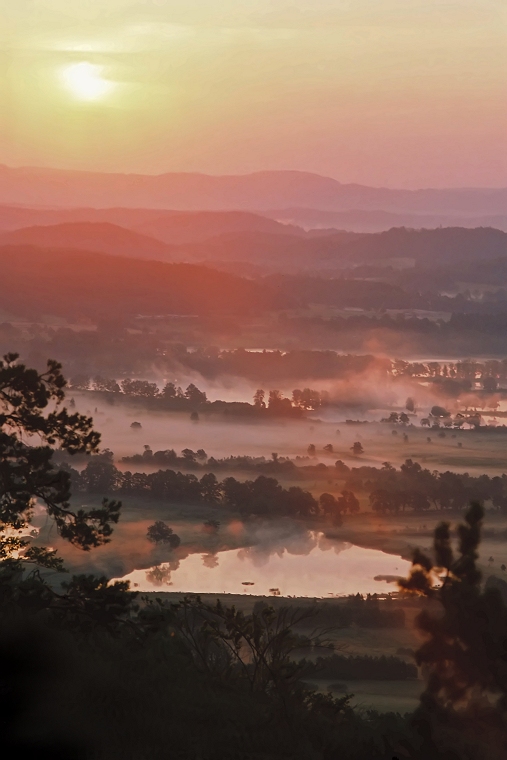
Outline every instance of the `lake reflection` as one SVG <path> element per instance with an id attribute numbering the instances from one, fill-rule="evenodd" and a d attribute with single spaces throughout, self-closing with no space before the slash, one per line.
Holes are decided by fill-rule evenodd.
<path id="1" fill-rule="evenodd" d="M 379 593 L 397 590 L 396 584 L 380 580 L 375 580 L 375 576 L 407 576 L 411 563 L 398 557 L 375 550 L 342 543 L 331 542 L 319 537 L 319 544 L 307 554 L 292 554 L 285 551 L 280 554 L 260 555 L 253 549 L 233 550 L 221 552 L 216 555 L 193 554 L 180 562 L 167 563 L 149 571 L 137 570 L 122 578 L 136 584 L 139 591 L 153 591 L 157 589 L 177 592 L 200 593 L 248 593 L 258 595 L 269 595 L 271 589 L 278 589 L 281 596 L 297 596 L 324 597 L 357 593 Z"/>

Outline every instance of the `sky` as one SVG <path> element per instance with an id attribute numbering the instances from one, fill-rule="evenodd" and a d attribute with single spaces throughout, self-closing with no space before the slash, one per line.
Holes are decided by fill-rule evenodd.
<path id="1" fill-rule="evenodd" d="M 342 182 L 392 187 L 507 187 L 507 0 L 136 0 L 0 0 L 0 162 L 12 166 L 47 166 L 103 171 L 150 173 L 176 171 L 232 174 L 271 169 L 296 169 L 331 176 Z"/>

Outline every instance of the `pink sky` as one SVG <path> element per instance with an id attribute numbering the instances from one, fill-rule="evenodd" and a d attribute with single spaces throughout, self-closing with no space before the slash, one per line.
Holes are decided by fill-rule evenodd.
<path id="1" fill-rule="evenodd" d="M 344 182 L 403 187 L 507 186 L 507 5 L 504 0 L 194 0 L 23 0 L 13 3 L 2 0 L 0 75 L 0 163 L 133 172 L 196 171 L 212 173 L 243 173 L 265 169 L 298 169 L 330 175 Z"/>

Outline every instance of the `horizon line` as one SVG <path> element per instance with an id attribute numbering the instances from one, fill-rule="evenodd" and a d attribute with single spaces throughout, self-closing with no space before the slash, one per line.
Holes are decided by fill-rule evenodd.
<path id="1" fill-rule="evenodd" d="M 268 174 L 293 174 L 304 175 L 334 182 L 343 187 L 358 187 L 379 190 L 396 191 L 412 193 L 430 191 L 437 192 L 460 191 L 490 191 L 507 190 L 507 179 L 505 185 L 491 186 L 476 186 L 472 185 L 458 186 L 434 187 L 430 186 L 414 188 L 393 187 L 384 185 L 370 185 L 357 182 L 342 182 L 337 178 L 317 172 L 295 169 L 265 169 L 249 172 L 217 174 L 207 172 L 191 171 L 170 171 L 158 173 L 121 171 L 104 171 L 92 169 L 72 168 L 62 168 L 51 166 L 23 165 L 14 166 L 0 162 L 0 170 L 19 171 L 41 171 L 58 172 L 72 174 L 88 174 L 108 176 L 134 176 L 152 178 L 158 178 L 172 176 L 187 176 L 204 177 L 218 179 L 246 177 L 251 177 Z"/>

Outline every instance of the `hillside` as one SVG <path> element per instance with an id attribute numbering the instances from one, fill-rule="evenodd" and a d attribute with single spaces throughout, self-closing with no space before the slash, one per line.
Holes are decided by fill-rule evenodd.
<path id="1" fill-rule="evenodd" d="M 306 232 L 297 226 L 284 224 L 258 214 L 243 211 L 189 212 L 155 209 L 106 208 L 46 209 L 0 205 L 0 230 L 13 231 L 26 227 L 81 223 L 112 224 L 144 234 L 172 244 L 199 242 L 211 237 L 233 232 L 263 232 L 273 234 L 288 234 L 298 236 L 306 236 Z"/>
<path id="2" fill-rule="evenodd" d="M 413 230 L 402 228 L 395 228 L 386 232 L 375 234 L 359 236 L 341 246 L 339 256 L 353 264 L 396 258 L 411 258 L 421 265 L 428 266 L 440 265 L 444 262 L 449 263 L 461 264 L 466 261 L 488 259 L 507 255 L 507 233 L 489 228 L 466 229 L 462 228 L 446 228 L 431 230 Z"/>
<path id="3" fill-rule="evenodd" d="M 199 243 L 182 246 L 178 249 L 178 255 L 188 260 L 201 261 L 244 261 L 256 264 L 260 262 L 289 264 L 296 263 L 300 266 L 321 266 L 323 260 L 330 257 L 339 259 L 341 247 L 346 243 L 354 240 L 359 236 L 354 233 L 334 232 L 326 236 L 306 237 L 272 234 L 260 232 L 240 232 L 221 235 Z"/>
<path id="4" fill-rule="evenodd" d="M 172 314 L 222 314 L 241 315 L 276 308 L 275 295 L 269 288 L 243 278 L 194 265 L 146 261 L 68 249 L 49 249 L 25 246 L 0 246 L 0 266 L 2 273 L 2 290 L 0 296 L 0 311 L 31 318 L 46 314 L 72 318 L 85 316 L 93 319 L 118 316 Z"/>
<path id="5" fill-rule="evenodd" d="M 324 304 L 339 308 L 382 309 L 401 309 L 428 308 L 428 301 L 414 292 L 408 293 L 398 286 L 386 282 L 346 279 L 328 279 L 317 277 L 278 274 L 266 277 L 264 281 L 270 289 L 276 290 L 282 303 L 290 298 L 295 299 L 302 305 L 313 304 Z"/>
<path id="6" fill-rule="evenodd" d="M 439 266 L 443 263 L 454 264 L 475 260 L 490 259 L 507 255 L 507 233 L 489 228 L 468 229 L 462 228 L 445 228 L 433 230 L 412 230 L 404 228 L 394 228 L 382 233 L 350 233 L 331 230 L 326 235 L 301 237 L 245 233 L 219 236 L 198 244 L 182 246 L 178 254 L 187 260 L 204 261 L 247 261 L 254 264 L 265 261 L 287 265 L 293 263 L 299 266 L 321 268 L 350 266 L 396 259 L 413 259 L 421 266 Z"/>
<path id="7" fill-rule="evenodd" d="M 61 248 L 94 251 L 115 255 L 161 260 L 172 260 L 174 253 L 173 247 L 151 237 L 124 228 L 108 222 L 97 223 L 87 222 L 73 222 L 55 225 L 27 227 L 0 235 L 0 245 L 32 245 L 47 248 Z"/>
<path id="8" fill-rule="evenodd" d="M 211 212 L 201 211 L 181 213 L 173 212 L 161 214 L 143 223 L 130 224 L 133 228 L 174 245 L 201 242 L 213 237 L 230 234 L 251 232 L 278 235 L 305 236 L 305 231 L 295 225 L 286 225 L 274 220 L 253 213 L 237 211 L 223 212 Z"/>
<path id="9" fill-rule="evenodd" d="M 0 165 L 0 203 L 39 206 L 81 207 L 86 206 L 101 208 L 116 206 L 140 208 L 165 208 L 184 210 L 247 210 L 256 211 L 280 208 L 299 207 L 338 211 L 345 211 L 350 209 L 439 214 L 457 214 L 478 215 L 507 213 L 507 189 L 482 189 L 478 188 L 406 190 L 367 187 L 353 184 L 342 184 L 334 179 L 306 172 L 290 171 L 268 171 L 245 175 L 216 176 L 188 173 L 170 173 L 158 175 L 145 175 L 101 173 L 28 167 L 15 168 Z"/>

